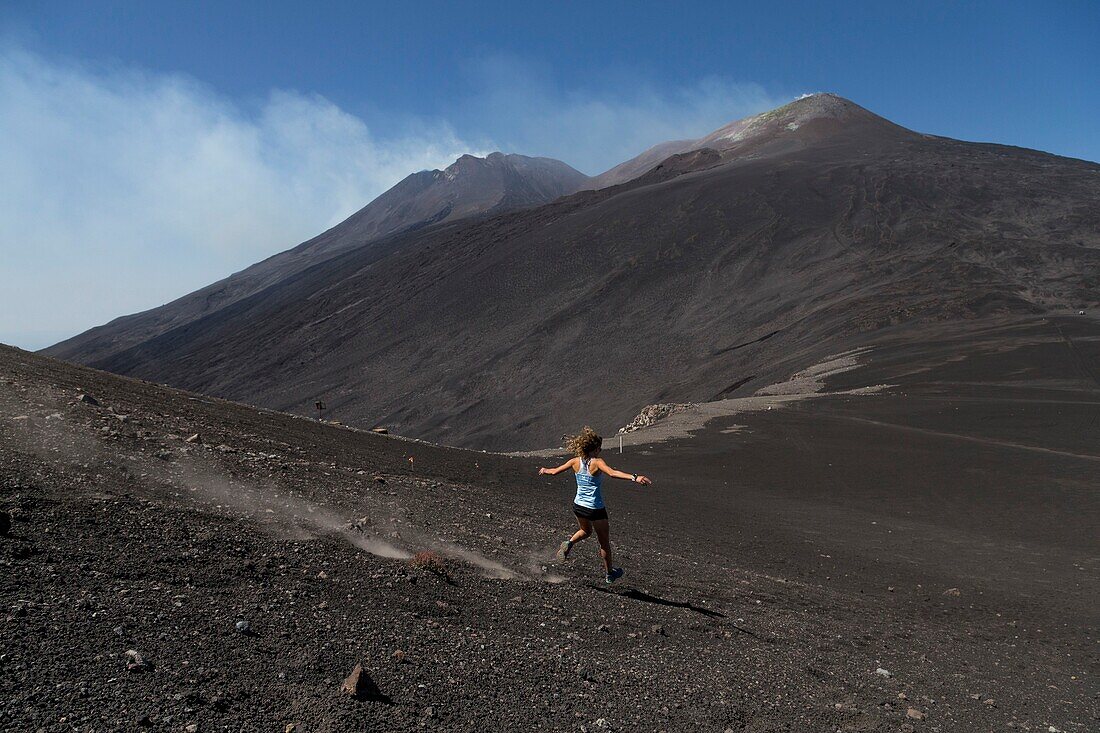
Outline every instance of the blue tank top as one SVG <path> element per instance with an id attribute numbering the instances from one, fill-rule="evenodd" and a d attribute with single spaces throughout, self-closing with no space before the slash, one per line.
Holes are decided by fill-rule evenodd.
<path id="1" fill-rule="evenodd" d="M 604 507 L 601 491 L 603 472 L 599 473 L 594 476 L 589 473 L 588 461 L 582 457 L 580 461 L 580 471 L 576 473 L 577 490 L 574 502 L 578 505 L 593 509 L 599 509 Z"/>

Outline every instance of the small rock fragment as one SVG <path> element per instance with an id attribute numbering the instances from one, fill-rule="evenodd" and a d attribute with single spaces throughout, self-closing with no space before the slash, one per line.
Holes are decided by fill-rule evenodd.
<path id="1" fill-rule="evenodd" d="M 138 652 L 132 648 L 124 652 L 128 659 L 127 666 L 127 670 L 131 672 L 139 673 L 147 671 L 150 666 Z"/>
<path id="2" fill-rule="evenodd" d="M 399 649 L 394 651 L 392 655 L 393 659 L 399 663 L 406 661 L 406 653 L 402 650 Z"/>
<path id="3" fill-rule="evenodd" d="M 12 520 L 11 515 L 5 511 L 0 511 L 0 536 L 6 536 L 10 532 Z"/>
<path id="4" fill-rule="evenodd" d="M 894 676 L 891 672 L 882 667 L 878 667 L 875 671 L 875 674 L 887 678 Z"/>
<path id="5" fill-rule="evenodd" d="M 236 622 L 236 627 L 237 631 L 243 634 L 247 634 L 251 630 L 250 623 L 246 620 L 240 620 Z"/>
<path id="6" fill-rule="evenodd" d="M 97 406 L 100 404 L 98 400 L 92 396 L 86 393 L 82 393 L 77 396 L 77 400 L 82 403 L 90 405 Z"/>
<path id="7" fill-rule="evenodd" d="M 943 593 L 944 596 L 957 597 L 961 596 L 961 591 L 957 588 L 947 588 Z"/>
<path id="8" fill-rule="evenodd" d="M 284 729 L 284 733 L 299 733 L 299 726 L 295 723 L 288 723 Z"/>
<path id="9" fill-rule="evenodd" d="M 371 430 L 375 433 L 378 434 L 388 434 L 388 429 L 383 427 L 377 427 Z"/>
<path id="10" fill-rule="evenodd" d="M 341 688 L 343 693 L 353 697 L 358 697 L 362 696 L 367 687 L 366 674 L 361 664 L 356 664 L 352 672 L 344 681 Z"/>
<path id="11" fill-rule="evenodd" d="M 197 723 L 193 723 L 186 726 L 185 729 L 186 733 L 197 733 L 199 730 L 199 726 Z"/>
<path id="12" fill-rule="evenodd" d="M 916 720 L 924 720 L 926 717 L 925 713 L 915 708 L 911 707 L 907 709 L 906 714 L 908 718 Z"/>
<path id="13" fill-rule="evenodd" d="M 202 441 L 200 433 L 195 433 L 185 439 L 185 442 L 191 444 L 201 444 Z"/>

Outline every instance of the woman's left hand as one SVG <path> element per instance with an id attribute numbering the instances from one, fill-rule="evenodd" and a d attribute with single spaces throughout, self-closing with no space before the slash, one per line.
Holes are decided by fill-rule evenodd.
<path id="1" fill-rule="evenodd" d="M 647 477 L 643 475 L 638 475 L 636 482 L 637 483 L 645 485 L 651 485 L 652 481 Z"/>

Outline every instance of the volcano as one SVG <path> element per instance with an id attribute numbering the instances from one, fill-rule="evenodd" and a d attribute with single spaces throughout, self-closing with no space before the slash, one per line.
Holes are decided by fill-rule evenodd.
<path id="1" fill-rule="evenodd" d="M 483 213 L 500 212 L 546 203 L 586 185 L 590 178 L 557 160 L 494 152 L 483 158 L 465 154 L 444 170 L 426 170 L 411 174 L 340 224 L 291 249 L 268 258 L 240 272 L 158 308 L 112 321 L 53 347 L 50 352 L 73 360 L 95 361 L 211 314 L 341 253 L 366 245 L 375 239 L 399 232 L 406 232 Z"/>
<path id="2" fill-rule="evenodd" d="M 497 449 L 535 448 L 555 443 L 563 432 L 587 421 L 610 433 L 651 404 L 706 402 L 753 394 L 835 354 L 900 337 L 921 340 L 931 324 L 1074 312 L 1100 305 L 1096 274 L 1100 272 L 1100 165 L 1025 149 L 953 140 L 907 130 L 835 95 L 814 95 L 721 128 L 702 138 L 662 145 L 592 180 L 563 175 L 501 211 L 499 196 L 434 220 L 436 203 L 410 208 L 412 225 L 396 229 L 380 199 L 332 231 L 270 261 L 292 261 L 302 253 L 329 247 L 325 258 L 278 272 L 255 284 L 221 299 L 199 292 L 168 306 L 114 322 L 47 350 L 52 355 L 123 374 L 281 410 L 306 413 L 322 398 L 336 420 L 362 427 L 382 425 L 403 434 L 460 446 Z M 429 193 L 446 178 L 434 173 L 407 185 Z M 540 205 L 533 202 L 575 188 L 584 189 Z"/>

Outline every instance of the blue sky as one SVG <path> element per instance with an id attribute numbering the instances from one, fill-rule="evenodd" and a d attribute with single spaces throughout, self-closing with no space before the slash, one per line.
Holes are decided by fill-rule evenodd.
<path id="1" fill-rule="evenodd" d="M 0 154 L 8 168 L 0 183 L 0 341 L 35 349 L 119 315 L 158 305 L 298 242 L 343 218 L 414 169 L 443 166 L 462 152 L 506 151 L 558 157 L 589 174 L 599 172 L 663 139 L 700 135 L 732 119 L 767 109 L 807 92 L 834 91 L 908 128 L 957 138 L 1019 145 L 1097 161 L 1100 152 L 1100 2 L 868 3 L 386 3 L 8 2 L 0 6 Z"/>

